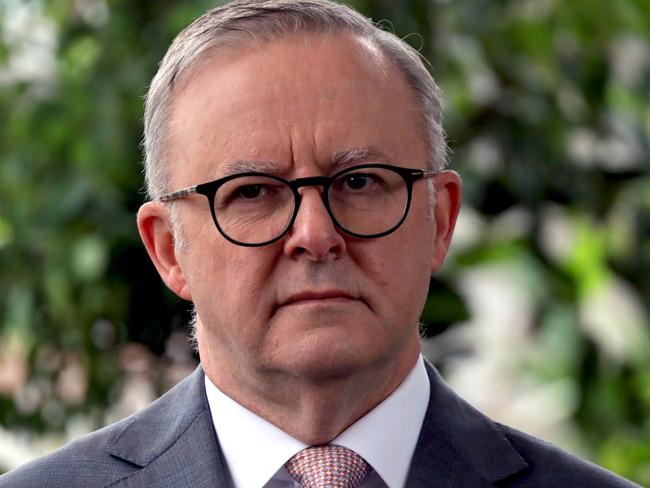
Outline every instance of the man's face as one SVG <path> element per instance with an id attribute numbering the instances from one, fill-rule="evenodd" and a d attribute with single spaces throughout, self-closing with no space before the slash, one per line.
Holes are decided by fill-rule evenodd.
<path id="1" fill-rule="evenodd" d="M 302 203 L 292 229 L 280 241 L 260 248 L 240 247 L 225 240 L 214 226 L 206 199 L 200 194 L 178 202 L 178 220 L 187 248 L 173 251 L 178 264 L 172 289 L 195 304 L 198 314 L 199 347 L 202 361 L 220 381 L 235 380 L 252 388 L 264 388 L 259 378 L 288 374 L 317 381 L 340 377 L 362 369 L 390 363 L 398 368 L 413 364 L 419 351 L 417 323 L 426 297 L 430 274 L 442 261 L 451 230 L 437 237 L 437 228 L 445 218 L 453 226 L 453 216 L 432 217 L 426 180 L 415 182 L 409 217 L 393 234 L 377 239 L 356 239 L 343 234 L 334 226 L 323 204 L 319 187 L 302 188 Z M 399 71 L 377 50 L 356 38 L 341 36 L 293 37 L 215 57 L 201 67 L 175 96 L 170 143 L 170 189 L 175 190 L 239 172 L 259 170 L 289 179 L 330 174 L 355 164 L 375 162 L 415 168 L 427 168 L 427 146 L 414 97 Z M 441 211 L 455 215 L 456 201 Z M 446 187 L 439 188 L 443 199 L 448 200 Z"/>

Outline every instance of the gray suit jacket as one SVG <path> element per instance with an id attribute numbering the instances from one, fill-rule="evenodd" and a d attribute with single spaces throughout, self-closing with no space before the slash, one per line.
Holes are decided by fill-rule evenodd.
<path id="1" fill-rule="evenodd" d="M 200 366 L 195 372 L 143 411 L 105 428 L 74 441 L 49 455 L 26 464 L 0 478 L 0 488 L 68 487 L 127 487 L 134 488 L 173 487 L 212 488 L 231 487 L 231 481 L 214 429 L 204 387 L 204 374 Z M 433 367 L 426 364 L 432 388 L 428 409 L 409 473 L 407 488 L 550 487 L 577 487 L 630 488 L 636 485 L 532 437 L 491 421 L 460 398 L 445 384 Z"/>

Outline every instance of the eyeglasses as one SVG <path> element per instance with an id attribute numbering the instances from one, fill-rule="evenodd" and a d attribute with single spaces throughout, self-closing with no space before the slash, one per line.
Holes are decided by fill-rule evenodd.
<path id="1" fill-rule="evenodd" d="M 392 233 L 402 224 L 408 213 L 411 201 L 413 184 L 417 179 L 434 177 L 435 171 L 427 169 L 412 169 L 383 164 L 363 164 L 347 168 L 330 176 L 317 176 L 286 180 L 277 176 L 258 172 L 239 173 L 164 195 L 158 199 L 167 203 L 196 193 L 207 197 L 214 223 L 225 239 L 237 245 L 254 247 L 268 245 L 282 238 L 290 229 L 296 218 L 301 200 L 300 188 L 310 186 L 321 186 L 323 203 L 334 223 L 344 233 L 357 238 L 377 238 Z"/>

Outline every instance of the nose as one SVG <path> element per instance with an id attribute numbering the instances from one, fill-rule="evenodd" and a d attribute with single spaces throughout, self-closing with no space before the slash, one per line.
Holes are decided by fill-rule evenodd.
<path id="1" fill-rule="evenodd" d="M 320 262 L 338 258 L 346 249 L 346 242 L 343 236 L 336 227 L 324 205 L 319 188 L 315 187 L 302 189 L 302 196 L 299 209 L 292 227 L 284 243 L 284 253 L 292 258 L 304 257 L 315 262 Z"/>

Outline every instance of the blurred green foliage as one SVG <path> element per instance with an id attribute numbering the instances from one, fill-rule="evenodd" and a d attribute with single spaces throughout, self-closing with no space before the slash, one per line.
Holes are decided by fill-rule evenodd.
<path id="1" fill-rule="evenodd" d="M 640 483 L 650 485 L 650 334 L 648 321 L 650 288 L 650 13 L 646 0 L 453 0 L 357 0 L 352 5 L 407 39 L 431 61 L 432 71 L 444 91 L 452 165 L 464 176 L 466 222 L 446 269 L 434 281 L 423 319 L 423 335 L 440 337 L 473 314 L 457 277 L 472 268 L 493 264 L 512 265 L 533 302 L 531 333 L 539 354 L 527 356 L 517 366 L 540 378 L 571 378 L 578 391 L 573 417 L 579 438 L 593 460 Z M 162 358 L 170 332 L 186 327 L 189 304 L 180 302 L 163 287 L 139 241 L 133 217 L 143 199 L 140 153 L 142 96 L 174 34 L 215 2 L 158 0 L 1 0 L 0 13 L 0 424 L 10 429 L 37 432 L 62 430 L 77 412 L 93 416 L 97 425 L 105 421 L 100 411 L 118 397 L 125 369 L 119 355 L 123 344 L 141 343 Z M 451 351 L 437 362 L 443 371 Z"/>

